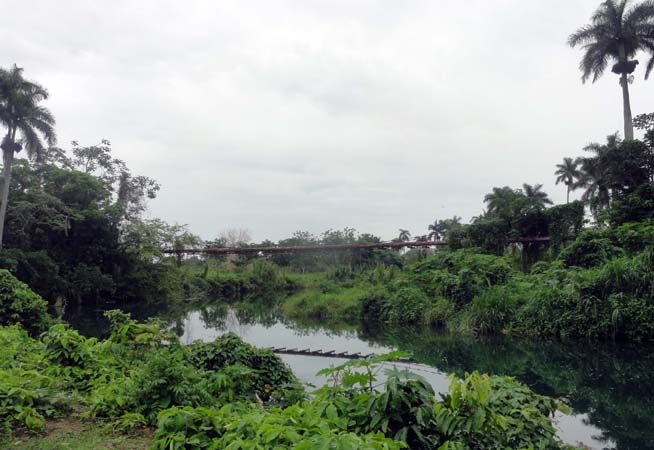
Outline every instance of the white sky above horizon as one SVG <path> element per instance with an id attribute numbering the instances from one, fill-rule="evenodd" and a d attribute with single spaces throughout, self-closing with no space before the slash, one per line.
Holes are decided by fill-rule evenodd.
<path id="1" fill-rule="evenodd" d="M 328 0 L 220 1 L 116 0 L 109 2 L 26 0 L 0 0 L 0 65 L 25 67 L 25 75 L 47 87 L 52 95 L 46 104 L 56 116 L 60 147 L 67 148 L 71 139 L 87 146 L 109 138 L 116 156 L 126 161 L 133 173 L 151 176 L 163 185 L 158 198 L 150 202 L 147 215 L 186 225 L 207 240 L 228 228 L 249 228 L 255 241 L 284 239 L 298 229 L 314 232 L 351 227 L 391 239 L 404 227 L 416 235 L 426 233 L 428 223 L 457 214 L 467 220 L 483 210 L 483 195 L 496 186 L 542 183 L 554 202 L 565 202 L 565 186 L 555 186 L 554 167 L 565 156 L 579 156 L 583 146 L 622 129 L 622 99 L 617 77 L 609 72 L 598 83 L 582 85 L 578 65 L 581 52 L 566 45 L 566 36 L 588 21 L 599 0 L 408 0 Z M 654 92 L 643 78 L 645 55 L 640 55 L 641 64 L 631 89 L 633 115 L 653 111 Z"/>

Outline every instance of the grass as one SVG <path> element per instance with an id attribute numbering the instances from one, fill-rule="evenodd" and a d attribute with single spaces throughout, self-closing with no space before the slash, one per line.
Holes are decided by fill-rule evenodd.
<path id="1" fill-rule="evenodd" d="M 335 287 L 326 292 L 320 288 L 309 288 L 292 295 L 286 299 L 282 307 L 284 314 L 291 318 L 308 319 L 312 319 L 330 322 L 351 322 L 360 320 L 361 316 L 361 305 L 360 298 L 369 290 L 367 285 L 362 286 L 361 285 L 350 287 Z"/>
<path id="2" fill-rule="evenodd" d="M 152 431 L 147 429 L 133 435 L 127 435 L 114 432 L 101 422 L 83 422 L 74 416 L 59 420 L 46 422 L 46 432 L 42 435 L 24 435 L 16 436 L 8 442 L 0 442 L 0 450 L 18 449 L 25 450 L 92 450 L 101 449 L 124 450 L 144 450 L 150 448 Z"/>

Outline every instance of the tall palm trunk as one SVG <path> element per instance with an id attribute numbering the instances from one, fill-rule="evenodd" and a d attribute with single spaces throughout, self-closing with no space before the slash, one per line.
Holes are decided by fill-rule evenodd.
<path id="1" fill-rule="evenodd" d="M 620 83 L 622 87 L 623 101 L 624 130 L 625 140 L 632 140 L 634 136 L 632 118 L 628 85 L 627 74 L 622 72 L 621 76 Z"/>
<path id="2" fill-rule="evenodd" d="M 570 188 L 570 184 L 567 184 L 567 197 L 566 204 L 569 204 L 569 200 L 570 190 L 571 190 Z"/>
<path id="3" fill-rule="evenodd" d="M 628 84 L 628 77 L 626 71 L 626 66 L 627 60 L 624 45 L 620 45 L 619 50 L 619 59 L 623 69 L 620 78 L 620 84 L 622 88 L 623 104 L 624 134 L 626 140 L 633 140 L 633 127 Z"/>
<path id="4" fill-rule="evenodd" d="M 0 201 L 0 250 L 2 249 L 4 228 L 8 202 L 14 154 L 14 150 L 15 130 L 13 133 L 9 132 L 5 140 L 2 151 L 3 155 L 3 169 L 2 174 L 3 176 Z"/>

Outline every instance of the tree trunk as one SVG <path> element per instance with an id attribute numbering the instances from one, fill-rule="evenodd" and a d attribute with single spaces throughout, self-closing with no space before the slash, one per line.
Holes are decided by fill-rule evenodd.
<path id="1" fill-rule="evenodd" d="M 633 140 L 634 136 L 633 130 L 632 115 L 631 111 L 628 85 L 627 74 L 622 72 L 620 82 L 622 88 L 623 100 L 624 131 L 625 140 Z"/>
<path id="2" fill-rule="evenodd" d="M 566 204 L 569 204 L 570 186 L 571 185 L 567 185 L 567 197 Z"/>
<path id="3" fill-rule="evenodd" d="M 0 250 L 2 249 L 4 228 L 7 209 L 8 199 L 10 187 L 12 167 L 14 155 L 13 144 L 13 140 L 9 139 L 9 148 L 3 150 L 3 174 L 0 209 Z"/>
<path id="4" fill-rule="evenodd" d="M 624 46 L 622 43 L 619 47 L 619 61 L 622 66 L 622 71 L 620 79 L 620 83 L 622 88 L 623 100 L 624 136 L 626 140 L 633 140 L 633 127 L 628 84 L 628 76 L 626 67 L 627 59 Z"/>

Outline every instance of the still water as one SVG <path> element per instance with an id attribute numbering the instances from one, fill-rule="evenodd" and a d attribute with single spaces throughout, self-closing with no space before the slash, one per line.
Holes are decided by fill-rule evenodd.
<path id="1" fill-rule="evenodd" d="M 560 437 L 568 443 L 582 443 L 592 449 L 644 450 L 654 448 L 654 348 L 640 347 L 497 337 L 491 338 L 470 338 L 445 334 L 430 329 L 412 328 L 381 329 L 363 324 L 359 326 L 339 327 L 294 322 L 279 316 L 273 310 L 235 309 L 222 305 L 210 305 L 190 310 L 171 311 L 163 305 L 158 308 L 150 306 L 130 311 L 134 318 L 160 317 L 173 328 L 185 344 L 197 339 L 208 341 L 228 331 L 234 332 L 253 345 L 264 347 L 302 348 L 368 353 L 382 353 L 397 349 L 409 352 L 420 364 L 408 368 L 430 381 L 438 393 L 447 390 L 449 373 L 462 374 L 475 370 L 487 373 L 514 376 L 540 394 L 566 398 L 573 410 L 571 415 L 557 414 L 556 421 Z M 319 370 L 332 364 L 340 364 L 345 360 L 334 358 L 281 355 L 302 381 L 316 385 L 324 381 L 315 375 Z M 67 312 L 67 319 L 84 334 L 98 336 L 106 332 L 108 324 L 102 317 L 102 311 L 86 308 Z"/>

